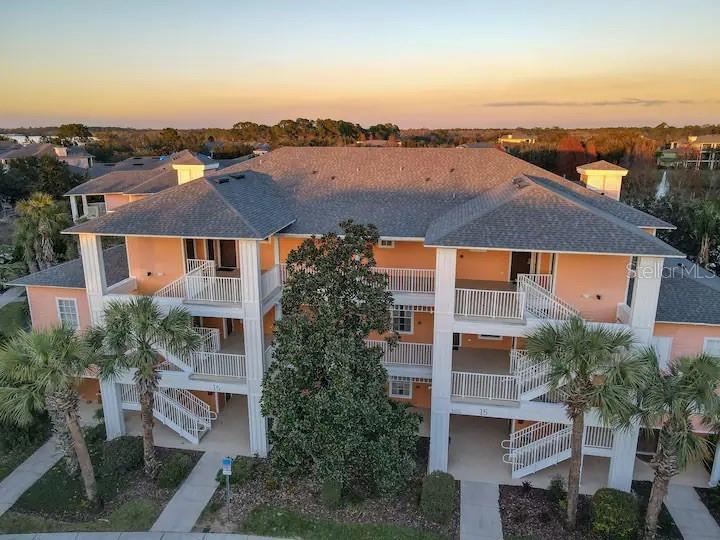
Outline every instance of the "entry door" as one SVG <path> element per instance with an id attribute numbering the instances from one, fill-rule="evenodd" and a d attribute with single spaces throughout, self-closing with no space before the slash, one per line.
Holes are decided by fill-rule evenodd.
<path id="1" fill-rule="evenodd" d="M 527 274 L 531 273 L 532 252 L 512 252 L 511 256 L 510 275 L 510 280 L 515 282 L 518 274 Z"/>
<path id="2" fill-rule="evenodd" d="M 220 240 L 220 262 L 219 266 L 222 268 L 235 269 L 237 265 L 235 242 L 234 240 Z"/>
<path id="3" fill-rule="evenodd" d="M 232 319 L 228 318 L 225 318 L 225 326 L 226 336 L 230 336 L 233 332 L 233 323 Z"/>
<path id="4" fill-rule="evenodd" d="M 215 261 L 215 241 L 211 239 L 207 239 L 209 240 L 206 240 L 206 248 L 207 260 Z"/>

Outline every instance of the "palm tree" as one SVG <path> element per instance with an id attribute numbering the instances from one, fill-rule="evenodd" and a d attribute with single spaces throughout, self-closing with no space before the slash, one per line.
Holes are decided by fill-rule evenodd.
<path id="1" fill-rule="evenodd" d="M 648 348 L 638 352 L 638 357 L 648 365 L 646 382 L 640 393 L 639 406 L 642 422 L 647 429 L 659 429 L 657 449 L 651 463 L 655 473 L 647 509 L 645 525 L 645 539 L 655 539 L 659 516 L 671 478 L 679 473 L 691 462 L 700 460 L 710 455 L 710 444 L 707 439 L 693 432 L 693 418 L 700 418 L 705 425 L 716 428 L 720 422 L 720 397 L 715 393 L 720 384 L 720 359 L 706 354 L 695 357 L 682 357 L 672 362 L 667 371 L 660 371 L 655 350 Z"/>
<path id="2" fill-rule="evenodd" d="M 633 343 L 633 334 L 628 330 L 616 330 L 597 325 L 586 324 L 582 319 L 576 317 L 557 325 L 545 323 L 527 338 L 527 348 L 530 358 L 538 362 L 548 362 L 550 385 L 553 390 L 558 390 L 572 424 L 571 433 L 571 454 L 568 479 L 567 522 L 571 528 L 575 528 L 582 458 L 582 450 L 584 431 L 584 414 L 596 407 L 605 424 L 614 428 L 629 425 L 634 412 L 634 392 L 642 383 L 642 363 L 626 353 Z"/>
<path id="3" fill-rule="evenodd" d="M 689 218 L 692 234 L 700 244 L 697 259 L 699 264 L 706 267 L 710 261 L 710 256 L 711 240 L 717 231 L 720 224 L 720 213 L 717 202 L 713 200 L 703 200 L 693 204 L 690 208 L 690 214 Z"/>
<path id="4" fill-rule="evenodd" d="M 134 380 L 138 387 L 143 433 L 145 473 L 152 477 L 158 473 L 158 465 L 155 454 L 153 431 L 154 423 L 154 395 L 158 388 L 161 366 L 164 360 L 161 355 L 166 351 L 181 358 L 186 357 L 199 345 L 200 335 L 191 329 L 192 317 L 184 308 L 173 308 L 164 316 L 151 297 L 137 297 L 128 302 L 110 302 L 104 312 L 105 326 L 91 329 L 88 333 L 90 342 L 108 354 L 99 364 L 99 378 L 112 380 L 120 373 L 129 369 L 135 369 Z"/>
<path id="5" fill-rule="evenodd" d="M 0 348 L 0 419 L 22 425 L 28 425 L 38 412 L 49 411 L 55 423 L 60 420 L 65 424 L 55 428 L 60 430 L 68 429 L 72 442 L 72 448 L 77 459 L 88 500 L 96 502 L 96 484 L 94 470 L 79 422 L 77 383 L 95 359 L 94 351 L 69 327 L 61 326 L 43 330 L 20 331 Z"/>
<path id="6" fill-rule="evenodd" d="M 16 242 L 22 247 L 24 260 L 31 272 L 45 269 L 57 263 L 57 257 L 55 251 L 54 241 L 62 230 L 69 223 L 67 213 L 50 195 L 44 193 L 36 192 L 28 199 L 18 202 L 16 209 L 19 215 L 16 227 Z"/>

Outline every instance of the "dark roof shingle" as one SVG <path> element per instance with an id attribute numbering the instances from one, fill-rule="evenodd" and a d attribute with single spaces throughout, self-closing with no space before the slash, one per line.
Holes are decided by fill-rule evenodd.
<path id="1" fill-rule="evenodd" d="M 665 263 L 658 301 L 655 322 L 687 323 L 720 325 L 720 278 L 686 259 L 682 260 L 673 259 Z"/>

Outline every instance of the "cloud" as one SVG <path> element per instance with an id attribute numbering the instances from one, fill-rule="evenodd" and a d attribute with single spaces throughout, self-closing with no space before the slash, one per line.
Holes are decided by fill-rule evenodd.
<path id="1" fill-rule="evenodd" d="M 487 107 L 595 107 L 618 106 L 631 105 L 635 106 L 650 107 L 671 104 L 693 104 L 697 102 L 693 100 L 670 100 L 652 99 L 626 98 L 625 99 L 596 101 L 560 101 L 538 100 L 489 102 L 483 105 Z"/>

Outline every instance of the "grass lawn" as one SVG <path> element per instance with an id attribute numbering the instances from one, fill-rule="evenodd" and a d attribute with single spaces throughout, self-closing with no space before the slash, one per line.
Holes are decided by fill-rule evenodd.
<path id="1" fill-rule="evenodd" d="M 353 540 L 430 540 L 441 539 L 441 536 L 411 528 L 393 525 L 350 523 L 343 523 L 320 519 L 311 518 L 290 510 L 276 507 L 263 505 L 256 508 L 251 511 L 241 526 L 242 533 L 266 536 L 273 536 L 291 538 L 301 538 L 305 540 L 330 540 L 334 539 Z"/>
<path id="2" fill-rule="evenodd" d="M 718 524 L 720 526 L 720 487 L 715 487 L 711 488 L 695 488 L 700 498 L 707 508 L 710 513 Z"/>
<path id="3" fill-rule="evenodd" d="M 45 442 L 39 440 L 36 444 L 32 444 L 8 451 L 0 454 L 0 481 L 1 481 L 26 459 L 38 448 Z"/>
<path id="4" fill-rule="evenodd" d="M 145 477 L 142 466 L 142 446 L 138 437 L 124 437 L 140 444 L 128 445 L 123 453 L 111 453 L 112 458 L 103 459 L 109 445 L 101 439 L 87 440 L 95 470 L 98 493 L 102 504 L 92 505 L 85 499 L 83 485 L 79 476 L 68 476 L 62 461 L 53 467 L 21 496 L 7 513 L 0 517 L 0 533 L 112 531 L 148 531 L 178 487 L 160 488 L 155 481 Z M 178 454 L 190 455 L 194 465 L 200 453 L 171 449 L 157 448 L 158 458 L 162 464 Z M 135 456 L 126 469 L 120 470 L 109 468 L 108 464 L 117 463 L 117 457 L 126 458 L 130 453 L 131 445 Z M 189 475 L 189 469 L 179 481 Z"/>

